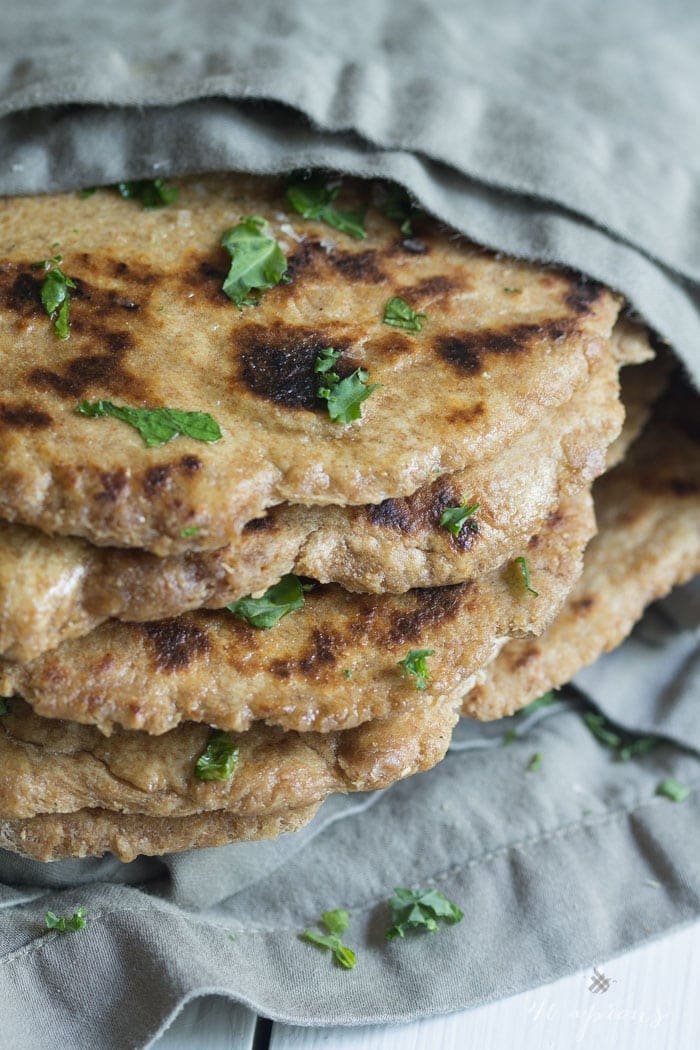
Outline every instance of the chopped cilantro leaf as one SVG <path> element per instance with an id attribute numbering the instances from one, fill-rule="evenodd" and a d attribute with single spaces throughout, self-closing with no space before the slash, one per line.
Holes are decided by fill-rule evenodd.
<path id="1" fill-rule="evenodd" d="M 57 256 L 32 264 L 32 268 L 36 269 L 43 268 L 46 274 L 41 286 L 40 294 L 42 305 L 53 322 L 56 335 L 63 340 L 69 337 L 70 290 L 77 287 L 75 281 L 64 273 L 61 267 L 63 257 Z"/>
<path id="2" fill-rule="evenodd" d="M 157 447 L 180 435 L 210 443 L 220 440 L 222 436 L 221 430 L 215 420 L 208 413 L 198 412 L 190 412 L 168 408 L 147 409 L 116 405 L 106 400 L 99 400 L 95 402 L 84 401 L 76 407 L 76 412 L 92 418 L 103 417 L 110 417 L 123 421 L 136 429 L 148 447 Z"/>
<path id="3" fill-rule="evenodd" d="M 521 556 L 514 558 L 515 564 L 519 566 L 521 572 L 524 585 L 526 590 L 535 597 L 539 597 L 539 593 L 532 587 L 529 567 L 525 558 Z"/>
<path id="4" fill-rule="evenodd" d="M 289 574 L 282 577 L 278 583 L 268 588 L 260 598 L 246 597 L 228 605 L 228 609 L 237 616 L 244 619 L 254 627 L 265 629 L 269 629 L 283 617 L 295 610 L 301 609 L 304 605 L 304 586 L 296 575 Z"/>
<path id="5" fill-rule="evenodd" d="M 322 176 L 313 176 L 309 178 L 297 178 L 288 185 L 286 195 L 293 208 L 305 218 L 322 221 L 336 229 L 358 239 L 366 239 L 366 232 L 364 228 L 364 214 L 358 212 L 342 211 L 335 208 L 333 204 L 340 191 L 340 186 L 330 187 Z"/>
<path id="6" fill-rule="evenodd" d="M 460 535 L 469 518 L 479 509 L 480 503 L 475 503 L 469 504 L 466 498 L 459 506 L 446 508 L 440 518 L 439 525 L 446 529 L 456 538 Z M 476 522 L 470 522 L 469 525 L 472 531 L 478 531 L 478 527 Z"/>
<path id="7" fill-rule="evenodd" d="M 347 424 L 361 418 L 362 414 L 360 405 L 378 388 L 378 384 L 367 384 L 368 374 L 366 370 L 359 368 L 348 376 L 330 385 L 319 388 L 318 397 L 327 402 L 328 413 L 331 421 Z"/>
<path id="8" fill-rule="evenodd" d="M 196 526 L 184 527 L 180 532 L 180 536 L 184 538 L 188 538 L 196 536 L 200 532 L 200 527 Z"/>
<path id="9" fill-rule="evenodd" d="M 416 312 L 405 299 L 399 296 L 395 296 L 388 301 L 385 307 L 383 318 L 383 324 L 415 332 L 422 332 L 423 322 L 427 320 L 427 314 Z"/>
<path id="10" fill-rule="evenodd" d="M 435 654 L 435 650 L 429 649 L 419 649 L 415 650 L 410 650 L 407 656 L 402 660 L 397 663 L 403 670 L 404 675 L 411 675 L 415 676 L 415 685 L 417 690 L 422 691 L 426 689 L 430 678 L 430 674 L 427 664 L 427 658 Z"/>
<path id="11" fill-rule="evenodd" d="M 542 707 L 548 706 L 556 702 L 556 699 L 552 690 L 550 691 L 532 701 L 521 709 L 518 714 L 522 716 L 525 716 L 530 714 Z"/>
<path id="12" fill-rule="evenodd" d="M 681 783 L 675 777 L 668 777 L 657 786 L 656 794 L 663 796 L 675 802 L 681 802 L 685 800 L 690 793 L 690 789 Z"/>
<path id="13" fill-rule="evenodd" d="M 139 201 L 145 209 L 151 210 L 172 204 L 177 199 L 178 191 L 175 187 L 170 186 L 161 178 L 119 182 L 115 187 L 123 199 Z"/>
<path id="14" fill-rule="evenodd" d="M 237 225 L 224 232 L 221 239 L 222 246 L 231 254 L 232 260 L 230 268 L 222 287 L 223 291 L 239 309 L 257 303 L 257 298 L 249 294 L 253 291 L 258 292 L 274 287 L 282 281 L 287 270 L 287 260 L 278 243 L 268 232 L 269 228 L 263 217 L 252 215 L 243 218 Z"/>
<path id="15" fill-rule="evenodd" d="M 195 767 L 195 777 L 201 781 L 227 780 L 234 774 L 239 755 L 239 748 L 228 732 L 212 729 L 206 748 L 197 761 Z"/>
<path id="16" fill-rule="evenodd" d="M 504 293 L 513 294 L 521 293 L 522 289 L 514 287 L 504 287 L 503 289 Z"/>
<path id="17" fill-rule="evenodd" d="M 350 921 L 348 912 L 343 909 L 336 909 L 324 913 L 321 917 L 322 923 L 329 932 L 325 935 L 309 929 L 304 931 L 303 938 L 316 945 L 331 950 L 337 962 L 346 969 L 353 969 L 357 960 L 353 950 L 343 945 L 339 935 L 348 928 Z"/>
<path id="18" fill-rule="evenodd" d="M 439 920 L 451 925 L 460 922 L 464 913 L 438 890 L 415 890 L 396 888 L 389 904 L 391 911 L 392 924 L 385 936 L 390 940 L 399 937 L 404 937 L 407 931 L 421 929 L 431 932 L 437 931 Z"/>
<path id="19" fill-rule="evenodd" d="M 47 929 L 62 932 L 74 932 L 84 928 L 87 923 L 84 907 L 79 907 L 71 918 L 59 917 L 52 911 L 47 911 L 45 917 L 45 924 Z"/>
<path id="20" fill-rule="evenodd" d="M 503 746 L 507 746 L 513 743 L 518 737 L 517 733 L 514 729 L 510 729 L 505 732 L 503 736 L 502 741 Z"/>
<path id="21" fill-rule="evenodd" d="M 617 752 L 618 758 L 622 761 L 627 761 L 632 758 L 649 752 L 657 745 L 658 739 L 652 736 L 640 737 L 617 729 L 601 714 L 587 711 L 583 716 L 583 720 L 591 732 L 601 743 Z"/>
<path id="22" fill-rule="evenodd" d="M 351 679 L 352 677 L 352 670 L 346 668 L 343 672 L 343 676 L 347 679 Z"/>
<path id="23" fill-rule="evenodd" d="M 529 771 L 536 771 L 540 769 L 542 765 L 543 761 L 543 752 L 535 752 L 532 756 L 528 764 L 527 769 Z"/>
<path id="24" fill-rule="evenodd" d="M 326 378 L 326 382 L 332 384 L 338 383 L 340 379 L 339 375 L 333 370 L 334 366 L 337 362 L 341 355 L 341 351 L 335 349 L 330 346 L 321 350 L 315 362 L 314 369 L 315 373 L 325 374 Z"/>

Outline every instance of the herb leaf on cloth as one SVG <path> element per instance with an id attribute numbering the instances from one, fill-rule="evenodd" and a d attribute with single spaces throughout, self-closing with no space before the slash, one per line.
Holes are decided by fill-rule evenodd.
<path id="1" fill-rule="evenodd" d="M 438 931 L 440 920 L 451 925 L 460 922 L 463 918 L 463 912 L 438 890 L 418 890 L 395 888 L 394 895 L 389 902 L 392 924 L 386 933 L 386 939 L 391 940 L 397 937 L 404 937 L 409 930 Z"/>
<path id="2" fill-rule="evenodd" d="M 59 917 L 52 911 L 47 911 L 45 917 L 45 924 L 47 929 L 62 932 L 75 932 L 83 928 L 87 925 L 87 921 L 84 907 L 78 907 L 76 911 L 71 918 Z"/>
<path id="3" fill-rule="evenodd" d="M 685 800 L 690 793 L 690 789 L 673 777 L 669 777 L 659 784 L 656 790 L 656 794 L 667 798 L 675 802 L 681 802 Z"/>
<path id="4" fill-rule="evenodd" d="M 316 175 L 308 178 L 298 177 L 287 186 L 286 195 L 293 208 L 305 218 L 322 221 L 336 229 L 358 239 L 365 239 L 364 216 L 361 212 L 341 211 L 332 204 L 340 192 L 340 185 L 331 185 L 321 176 Z"/>
<path id="5" fill-rule="evenodd" d="M 238 761 L 239 753 L 239 748 L 229 733 L 219 730 L 212 730 L 206 748 L 197 761 L 195 767 L 195 778 L 204 781 L 227 780 L 233 775 Z"/>
<path id="6" fill-rule="evenodd" d="M 616 729 L 601 713 L 587 712 L 583 714 L 583 720 L 591 732 L 601 743 L 617 752 L 618 758 L 622 761 L 627 761 L 632 758 L 649 752 L 658 744 L 658 738 L 653 736 L 639 736 Z"/>
<path id="7" fill-rule="evenodd" d="M 268 629 L 275 625 L 281 618 L 296 610 L 301 609 L 305 604 L 304 592 L 311 588 L 304 585 L 295 574 L 287 574 L 269 588 L 258 598 L 246 597 L 226 606 L 228 610 L 257 628 Z"/>
<path id="8" fill-rule="evenodd" d="M 168 408 L 148 409 L 120 406 L 105 400 L 99 400 L 95 402 L 82 401 L 76 408 L 77 413 L 93 418 L 102 417 L 110 417 L 123 421 L 136 429 L 148 447 L 157 447 L 180 435 L 210 443 L 218 441 L 223 437 L 218 424 L 208 413 L 186 411 Z"/>
<path id="9" fill-rule="evenodd" d="M 350 969 L 354 968 L 356 961 L 355 951 L 342 944 L 340 936 L 349 926 L 350 921 L 348 912 L 343 909 L 336 909 L 322 914 L 321 921 L 328 931 L 328 935 L 321 934 L 313 930 L 307 929 L 302 935 L 304 939 L 320 947 L 331 950 L 335 959 L 343 968 Z"/>
<path id="10" fill-rule="evenodd" d="M 281 282 L 287 270 L 287 260 L 277 241 L 268 234 L 269 227 L 261 216 L 252 215 L 244 218 L 235 226 L 225 231 L 221 238 L 221 245 L 231 254 L 232 260 L 228 274 L 222 286 L 224 292 L 240 310 L 247 305 L 255 305 L 258 299 L 250 295 L 251 291 L 259 292 L 273 287 Z"/>

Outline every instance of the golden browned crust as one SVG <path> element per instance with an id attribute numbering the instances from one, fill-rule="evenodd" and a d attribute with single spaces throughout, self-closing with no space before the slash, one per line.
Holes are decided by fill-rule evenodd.
<path id="1" fill-rule="evenodd" d="M 621 465 L 598 481 L 594 489 L 599 532 L 585 553 L 583 574 L 556 620 L 539 639 L 509 641 L 464 699 L 463 714 L 486 720 L 509 715 L 543 693 L 570 680 L 576 672 L 619 644 L 627 635 L 648 604 L 700 572 L 700 435 L 697 426 L 699 400 L 694 396 L 680 423 L 664 417 L 652 422 Z M 684 396 L 675 390 L 670 401 Z"/>
<path id="2" fill-rule="evenodd" d="M 351 730 L 326 734 L 288 732 L 260 724 L 233 738 L 240 751 L 234 774 L 226 781 L 202 781 L 195 777 L 195 763 L 206 747 L 210 729 L 189 722 L 158 738 L 139 732 L 118 730 L 108 739 L 93 727 L 41 718 L 19 699 L 11 700 L 8 713 L 0 720 L 0 818 L 29 818 L 41 813 L 72 812 L 88 807 L 155 816 L 183 816 L 217 809 L 244 817 L 273 814 L 317 804 L 332 793 L 376 790 L 435 765 L 445 754 L 457 716 L 458 700 L 420 696 L 407 709 Z"/>
<path id="3" fill-rule="evenodd" d="M 0 695 L 21 694 L 41 715 L 95 724 L 107 732 L 114 725 L 161 734 L 183 721 L 198 721 L 241 732 L 257 719 L 288 729 L 325 732 L 351 727 L 398 709 L 415 698 L 415 681 L 402 675 L 398 662 L 412 649 L 431 648 L 429 695 L 453 693 L 490 657 L 496 639 L 545 629 L 581 572 L 582 550 L 595 529 L 589 493 L 582 492 L 564 501 L 524 550 L 538 597 L 527 592 L 518 569 L 512 563 L 474 581 L 450 587 L 413 590 L 401 595 L 366 596 L 349 593 L 333 585 L 317 587 L 306 596 L 306 607 L 281 619 L 271 630 L 258 630 L 228 612 L 190 613 L 176 619 L 135 625 L 110 621 L 83 638 L 68 642 L 26 665 L 5 665 Z"/>
<path id="4" fill-rule="evenodd" d="M 222 547 L 249 522 L 277 503 L 365 504 L 408 495 L 440 472 L 454 472 L 496 454 L 589 380 L 589 370 L 608 342 L 620 301 L 601 286 L 566 273 L 504 259 L 465 244 L 426 219 L 417 232 L 426 249 L 420 255 L 405 249 L 395 225 L 370 208 L 363 243 L 295 215 L 290 220 L 302 243 L 287 241 L 291 281 L 265 293 L 259 306 L 238 311 L 220 290 L 228 259 L 219 245 L 221 233 L 249 213 L 265 215 L 282 241 L 289 218 L 278 181 L 241 175 L 184 180 L 177 205 L 148 213 L 106 189 L 83 201 L 73 194 L 0 201 L 0 239 L 6 250 L 0 262 L 0 513 L 4 519 L 36 526 L 47 532 L 83 536 L 100 545 L 137 546 L 165 554 Z M 223 427 L 224 439 L 213 446 L 182 437 L 161 448 L 148 449 L 133 429 L 113 419 L 91 420 L 74 414 L 78 401 L 99 398 L 132 405 L 209 411 Z M 320 349 L 329 345 L 343 351 L 342 368 L 365 367 L 380 388 L 365 402 L 363 419 L 349 427 L 333 425 L 317 395 L 313 364 Z M 41 276 L 30 264 L 51 254 L 58 241 L 65 270 L 78 284 L 72 303 L 70 339 L 58 341 L 38 299 Z M 430 316 L 422 333 L 407 334 L 382 324 L 384 305 L 396 293 Z M 348 188 L 348 200 L 362 204 L 368 191 L 359 185 Z M 336 246 L 329 251 L 322 240 L 331 234 Z M 195 537 L 181 534 L 192 525 L 200 529 Z"/>
<path id="5" fill-rule="evenodd" d="M 523 435 L 496 458 L 452 475 L 446 475 L 408 497 L 360 508 L 281 506 L 254 522 L 225 549 L 160 558 L 144 551 L 97 547 L 74 537 L 50 537 L 30 527 L 0 523 L 0 655 L 25 663 L 70 637 L 80 637 L 111 616 L 128 622 L 175 616 L 194 608 L 220 608 L 247 594 L 258 593 L 291 571 L 360 592 L 402 592 L 414 587 L 441 586 L 462 582 L 490 571 L 520 551 L 564 497 L 586 485 L 604 469 L 605 450 L 619 430 L 623 411 L 618 400 L 617 366 L 611 355 L 602 355 L 587 387 L 569 402 L 546 413 L 534 430 Z M 456 538 L 440 524 L 442 512 L 466 499 L 478 500 L 480 510 Z M 644 380 L 639 380 L 637 402 L 643 398 Z M 624 371 L 651 372 L 652 365 Z"/>
<path id="6" fill-rule="evenodd" d="M 159 855 L 191 849 L 213 847 L 232 842 L 274 838 L 284 833 L 297 830 L 313 818 L 319 806 L 312 806 L 302 810 L 244 818 L 224 812 L 211 812 L 183 817 L 166 818 L 123 815 L 97 809 L 68 814 L 46 814 L 26 820 L 0 820 L 0 847 L 43 862 L 69 858 L 79 858 L 113 853 L 123 862 L 130 862 L 140 855 Z"/>

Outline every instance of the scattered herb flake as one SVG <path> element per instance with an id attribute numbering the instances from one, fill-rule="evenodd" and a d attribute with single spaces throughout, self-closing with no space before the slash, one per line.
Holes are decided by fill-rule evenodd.
<path id="1" fill-rule="evenodd" d="M 616 751 L 619 759 L 623 761 L 645 754 L 652 750 L 658 744 L 658 738 L 651 736 L 637 736 L 615 728 L 602 714 L 587 711 L 583 716 L 584 722 L 595 737 L 606 746 Z"/>
<path id="2" fill-rule="evenodd" d="M 515 287 L 504 287 L 503 289 L 504 293 L 512 294 L 516 294 L 521 293 L 522 289 Z"/>
<path id="3" fill-rule="evenodd" d="M 62 932 L 75 932 L 85 927 L 87 923 L 84 907 L 78 907 L 76 911 L 71 918 L 59 917 L 52 911 L 47 911 L 45 917 L 45 924 L 47 929 Z"/>
<path id="4" fill-rule="evenodd" d="M 618 756 L 621 761 L 627 761 L 633 758 L 650 752 L 659 742 L 657 737 L 648 736 L 635 738 L 620 748 L 618 752 Z"/>
<path id="5" fill-rule="evenodd" d="M 347 669 L 343 671 L 343 676 L 347 679 L 351 679 L 352 677 L 352 670 L 348 669 Z"/>
<path id="6" fill-rule="evenodd" d="M 195 776 L 198 780 L 211 781 L 228 780 L 234 773 L 239 758 L 239 749 L 230 734 L 224 731 L 212 729 L 206 748 L 197 761 L 195 767 Z"/>
<path id="7" fill-rule="evenodd" d="M 549 706 L 557 701 L 552 690 L 550 691 L 532 701 L 524 707 L 517 713 L 521 716 L 525 716 L 530 714 L 542 707 Z"/>
<path id="8" fill-rule="evenodd" d="M 667 798 L 675 802 L 681 802 L 685 800 L 690 793 L 690 789 L 681 783 L 675 777 L 668 777 L 657 786 L 656 794 Z"/>
<path id="9" fill-rule="evenodd" d="M 513 729 L 508 729 L 504 734 L 502 739 L 502 743 L 505 747 L 511 744 L 518 738 L 517 732 Z"/>
<path id="10" fill-rule="evenodd" d="M 415 676 L 415 685 L 417 690 L 422 691 L 426 689 L 430 678 L 430 674 L 427 664 L 427 658 L 435 654 L 435 650 L 429 649 L 419 649 L 415 650 L 410 650 L 407 656 L 402 660 L 397 663 L 403 670 L 404 675 L 411 675 Z"/>
<path id="11" fill-rule="evenodd" d="M 287 260 L 277 241 L 268 234 L 269 228 L 263 217 L 252 215 L 243 218 L 237 225 L 224 232 L 221 239 L 222 246 L 231 254 L 232 260 L 230 268 L 222 287 L 223 291 L 239 309 L 257 303 L 257 298 L 249 294 L 272 288 L 282 281 L 287 271 Z"/>
<path id="12" fill-rule="evenodd" d="M 535 597 L 539 597 L 539 592 L 532 588 L 530 571 L 527 561 L 522 555 L 514 559 L 515 564 L 519 566 L 524 584 L 526 590 Z"/>
<path id="13" fill-rule="evenodd" d="M 350 969 L 354 968 L 356 961 L 356 957 L 353 950 L 343 945 L 339 935 L 349 927 L 350 920 L 348 912 L 342 908 L 323 913 L 321 921 L 328 931 L 328 935 L 321 934 L 315 931 L 308 929 L 303 932 L 303 938 L 317 946 L 331 950 L 335 959 L 343 968 Z"/>
<path id="14" fill-rule="evenodd" d="M 336 229 L 358 239 L 365 239 L 364 214 L 359 212 L 341 211 L 335 208 L 333 203 L 340 192 L 340 185 L 330 187 L 322 176 L 312 176 L 308 178 L 297 178 L 288 185 L 286 195 L 293 208 L 305 218 L 324 222 Z"/>
<path id="15" fill-rule="evenodd" d="M 536 771 L 540 769 L 542 765 L 543 761 L 543 752 L 537 752 L 532 755 L 527 767 L 527 772 Z"/>
<path id="16" fill-rule="evenodd" d="M 421 332 L 423 328 L 423 322 L 428 320 L 427 314 L 416 312 L 405 299 L 399 296 L 395 296 L 388 301 L 385 307 L 383 318 L 383 324 L 415 332 Z"/>
<path id="17" fill-rule="evenodd" d="M 43 269 L 46 273 L 40 289 L 41 302 L 46 312 L 53 322 L 55 332 L 58 338 L 64 340 L 68 338 L 70 333 L 69 326 L 70 290 L 77 287 L 75 281 L 64 273 L 61 267 L 62 261 L 62 256 L 58 255 L 32 264 L 33 269 Z"/>
<path id="18" fill-rule="evenodd" d="M 325 378 L 325 385 L 320 386 L 317 392 L 319 398 L 326 401 L 328 413 L 331 421 L 347 424 L 361 418 L 361 403 L 367 399 L 378 386 L 378 384 L 367 384 L 368 372 L 360 367 L 344 379 L 340 379 L 337 372 L 332 370 L 341 355 L 341 352 L 329 347 L 321 351 L 315 362 L 315 372 L 322 374 Z"/>
<path id="19" fill-rule="evenodd" d="M 460 922 L 464 913 L 438 890 L 416 890 L 395 888 L 394 895 L 389 901 L 392 923 L 385 936 L 389 940 L 399 937 L 404 937 L 407 931 L 420 929 L 432 932 L 438 931 L 439 920 L 451 925 Z"/>
<path id="20" fill-rule="evenodd" d="M 200 526 L 190 526 L 183 528 L 180 532 L 180 536 L 184 538 L 188 538 L 196 536 L 200 531 Z"/>
<path id="21" fill-rule="evenodd" d="M 167 206 L 175 202 L 178 196 L 178 190 L 174 187 L 170 186 L 161 178 L 119 182 L 115 187 L 123 199 L 139 201 L 145 209 L 151 210 Z"/>
<path id="22" fill-rule="evenodd" d="M 226 606 L 233 614 L 242 618 L 256 628 L 269 629 L 283 617 L 304 606 L 304 586 L 296 575 L 287 574 L 276 584 L 267 589 L 260 598 L 246 597 Z"/>
<path id="23" fill-rule="evenodd" d="M 190 412 L 169 408 L 147 409 L 116 405 L 106 400 L 99 400 L 95 402 L 84 401 L 76 407 L 76 412 L 92 418 L 103 417 L 110 417 L 123 421 L 136 429 L 148 447 L 157 447 L 179 436 L 186 436 L 198 440 L 211 443 L 222 439 L 222 434 L 218 424 L 208 413 L 198 412 Z"/>
<path id="24" fill-rule="evenodd" d="M 460 535 L 468 520 L 480 507 L 479 503 L 470 503 L 465 498 L 462 503 L 458 506 L 446 508 L 440 518 L 439 525 L 448 530 L 456 539 Z M 469 522 L 470 527 L 476 531 L 474 527 L 478 528 L 477 522 Z"/>

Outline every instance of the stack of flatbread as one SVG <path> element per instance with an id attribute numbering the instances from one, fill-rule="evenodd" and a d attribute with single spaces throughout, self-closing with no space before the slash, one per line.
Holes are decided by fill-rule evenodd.
<path id="1" fill-rule="evenodd" d="M 483 719 L 512 713 L 624 639 L 648 602 L 700 570 L 700 447 L 696 407 L 614 293 L 573 273 L 517 262 L 474 247 L 420 213 L 400 222 L 374 190 L 358 185 L 332 188 L 300 213 L 280 180 L 233 176 L 183 180 L 176 203 L 150 211 L 112 191 L 5 200 L 0 210 L 0 673 L 0 846 L 43 860 L 114 852 L 123 859 L 278 834 L 302 826 L 330 793 L 375 790 L 433 766 L 445 755 L 459 713 Z M 45 293 L 46 276 L 59 269 L 70 312 Z M 349 388 L 362 393 L 352 418 L 332 418 Z"/>

